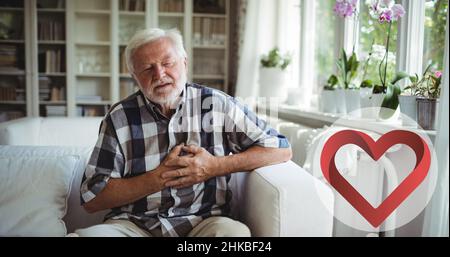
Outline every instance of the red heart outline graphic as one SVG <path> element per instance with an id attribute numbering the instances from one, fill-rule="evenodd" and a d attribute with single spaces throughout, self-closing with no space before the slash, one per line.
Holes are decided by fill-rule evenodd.
<path id="1" fill-rule="evenodd" d="M 398 130 L 391 131 L 383 135 L 376 141 L 366 134 L 362 132 L 354 130 L 342 130 L 331 136 L 326 142 L 322 151 L 320 161 L 322 172 L 328 182 L 375 228 L 381 225 L 386 219 L 423 181 L 428 174 L 431 162 L 431 158 L 430 151 L 426 142 L 418 135 L 410 131 Z M 335 164 L 335 157 L 338 150 L 343 146 L 349 144 L 353 144 L 358 146 L 376 161 L 392 146 L 398 144 L 402 144 L 410 146 L 415 153 L 416 157 L 416 164 L 413 170 L 377 208 L 373 207 L 339 172 Z"/>

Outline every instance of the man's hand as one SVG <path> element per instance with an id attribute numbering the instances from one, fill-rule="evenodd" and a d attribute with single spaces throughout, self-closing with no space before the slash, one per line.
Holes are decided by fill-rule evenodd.
<path id="1" fill-rule="evenodd" d="M 171 170 L 162 172 L 162 178 L 168 180 L 165 184 L 166 187 L 173 187 L 177 189 L 186 187 L 203 182 L 213 177 L 217 176 L 220 167 L 218 159 L 203 148 L 195 145 L 191 145 L 187 146 L 183 146 L 181 149 L 190 155 L 174 158 L 164 162 L 165 166 L 171 167 Z M 174 166 L 180 166 L 184 168 L 173 169 Z"/>

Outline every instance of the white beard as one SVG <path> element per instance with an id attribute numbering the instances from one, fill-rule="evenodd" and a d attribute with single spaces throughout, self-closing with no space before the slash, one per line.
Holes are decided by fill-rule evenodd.
<path id="1" fill-rule="evenodd" d="M 184 88 L 187 81 L 187 75 L 184 71 L 176 84 L 176 88 L 171 91 L 170 93 L 164 96 L 156 96 L 152 94 L 148 96 L 144 93 L 151 101 L 160 105 L 168 106 L 172 109 L 176 108 L 176 104 L 178 103 L 179 97 Z"/>

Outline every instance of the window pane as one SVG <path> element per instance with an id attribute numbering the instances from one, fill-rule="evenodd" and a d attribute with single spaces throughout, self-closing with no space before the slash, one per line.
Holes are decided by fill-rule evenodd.
<path id="1" fill-rule="evenodd" d="M 333 11 L 334 1 L 315 1 L 316 14 L 315 15 L 315 43 L 316 47 L 315 52 L 315 65 L 316 75 L 314 85 L 323 85 L 331 74 L 333 74 L 336 69 L 335 45 L 337 44 L 336 34 L 335 31 L 337 19 Z"/>
<path id="2" fill-rule="evenodd" d="M 358 56 L 364 66 L 370 52 L 372 52 L 371 58 L 365 67 L 367 68 L 364 79 L 370 79 L 375 84 L 381 84 L 379 76 L 379 65 L 385 55 L 389 24 L 385 23 L 381 24 L 376 19 L 371 17 L 368 9 L 368 5 L 371 1 L 361 1 L 361 3 L 359 15 L 360 23 L 359 55 Z M 398 24 L 397 22 L 393 22 L 391 29 L 391 36 L 389 46 L 387 81 L 390 81 L 393 77 L 395 73 Z"/>
<path id="3" fill-rule="evenodd" d="M 291 56 L 292 60 L 291 64 L 287 67 L 288 77 L 288 87 L 298 87 L 299 83 L 299 78 L 300 44 L 300 0 L 284 0 L 280 3 L 283 9 L 283 16 L 281 22 L 284 24 L 279 32 L 281 38 L 280 47 L 282 51 L 287 51 Z"/>
<path id="4" fill-rule="evenodd" d="M 424 55 L 423 59 L 424 69 L 428 66 L 429 63 L 433 62 L 433 69 L 439 70 L 443 70 L 443 62 L 445 47 L 446 21 L 447 14 L 448 8 L 448 0 L 427 0 L 425 4 L 425 26 Z"/>

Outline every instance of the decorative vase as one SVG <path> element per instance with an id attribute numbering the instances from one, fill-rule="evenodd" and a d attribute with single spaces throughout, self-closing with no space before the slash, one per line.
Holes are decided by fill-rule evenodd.
<path id="1" fill-rule="evenodd" d="M 285 72 L 279 68 L 271 68 L 261 67 L 259 74 L 259 86 L 260 84 L 259 93 L 259 97 L 265 97 L 267 101 L 270 98 L 277 98 L 278 103 L 282 103 L 286 101 L 287 95 L 287 91 L 285 83 L 286 79 L 286 72 Z"/>
<path id="2" fill-rule="evenodd" d="M 325 113 L 336 113 L 335 93 L 334 90 L 323 90 L 321 94 L 320 104 L 321 108 L 321 111 Z"/>
<path id="3" fill-rule="evenodd" d="M 352 116 L 359 117 L 360 117 L 360 111 L 359 111 L 361 107 L 360 102 L 360 90 L 358 89 L 345 89 L 345 96 L 346 110 L 347 114 L 352 114 Z"/>
<path id="4" fill-rule="evenodd" d="M 413 95 L 400 95 L 399 97 L 399 101 L 401 113 L 409 117 L 411 119 L 402 119 L 402 122 L 404 126 L 412 126 L 416 125 L 417 119 L 417 106 L 416 99 L 417 97 Z"/>
<path id="5" fill-rule="evenodd" d="M 333 91 L 334 93 L 336 108 L 336 113 L 341 114 L 346 114 L 347 112 L 346 107 L 345 90 L 341 88 L 339 88 Z"/>
<path id="6" fill-rule="evenodd" d="M 425 130 L 435 130 L 436 114 L 437 107 L 439 102 L 439 99 L 422 98 L 418 98 L 416 99 L 417 105 L 417 120 L 420 127 Z"/>

